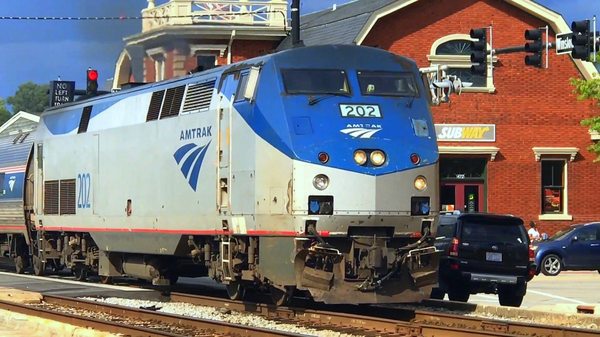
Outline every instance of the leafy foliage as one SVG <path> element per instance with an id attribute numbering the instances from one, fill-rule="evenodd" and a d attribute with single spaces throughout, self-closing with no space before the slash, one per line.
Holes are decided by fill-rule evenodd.
<path id="1" fill-rule="evenodd" d="M 20 85 L 15 95 L 8 98 L 7 102 L 12 105 L 14 112 L 24 111 L 39 115 L 45 108 L 49 106 L 49 93 L 48 95 L 49 85 L 39 85 L 32 82 L 27 82 L 21 85 Z"/>
<path id="2" fill-rule="evenodd" d="M 4 124 L 7 120 L 11 118 L 11 114 L 6 107 L 6 105 L 4 99 L 0 98 L 0 126 Z"/>
<path id="3" fill-rule="evenodd" d="M 575 91 L 578 95 L 578 99 L 582 100 L 587 99 L 592 99 L 600 107 L 600 77 L 596 77 L 592 80 L 572 79 L 571 82 L 575 87 Z M 581 121 L 582 125 L 589 127 L 589 129 L 600 133 L 600 116 L 597 116 L 588 118 Z M 595 153 L 597 156 L 594 162 L 600 162 L 600 142 L 596 142 L 588 147 L 588 151 Z"/>

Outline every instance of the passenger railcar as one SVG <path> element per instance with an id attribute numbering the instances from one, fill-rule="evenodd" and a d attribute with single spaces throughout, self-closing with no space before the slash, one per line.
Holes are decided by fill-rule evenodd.
<path id="1" fill-rule="evenodd" d="M 276 303 L 285 303 L 296 290 L 308 293 L 314 300 L 330 303 L 373 303 L 417 301 L 427 296 L 437 280 L 438 255 L 431 242 L 438 215 L 438 151 L 426 90 L 414 61 L 379 49 L 359 46 L 336 45 L 296 48 L 167 81 L 154 83 L 48 109 L 43 114 L 23 174 L 29 183 L 23 186 L 23 224 L 0 222 L 4 232 L 15 227 L 9 253 L 20 262 L 19 273 L 31 262 L 35 274 L 42 275 L 47 268 L 70 268 L 80 280 L 95 272 L 107 283 L 114 276 L 126 275 L 151 280 L 155 285 L 175 282 L 179 276 L 209 276 L 226 285 L 231 298 L 241 298 L 248 287 L 269 289 Z"/>

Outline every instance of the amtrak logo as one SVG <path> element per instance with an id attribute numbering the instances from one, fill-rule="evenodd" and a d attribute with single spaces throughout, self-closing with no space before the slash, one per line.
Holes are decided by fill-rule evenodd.
<path id="1" fill-rule="evenodd" d="M 182 173 L 187 180 L 191 188 L 196 192 L 199 178 L 199 174 L 202 164 L 205 155 L 210 143 L 210 141 L 202 147 L 194 143 L 189 143 L 182 146 L 175 152 L 173 156 L 180 168 Z"/>
<path id="2" fill-rule="evenodd" d="M 375 124 L 348 124 L 346 128 L 339 131 L 354 138 L 361 138 L 365 139 L 370 138 L 376 133 L 382 130 L 381 125 Z"/>

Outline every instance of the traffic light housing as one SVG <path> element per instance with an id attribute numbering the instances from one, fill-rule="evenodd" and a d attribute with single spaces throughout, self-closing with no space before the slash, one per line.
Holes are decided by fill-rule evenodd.
<path id="1" fill-rule="evenodd" d="M 98 90 L 98 74 L 97 70 L 89 68 L 88 67 L 86 79 L 87 77 L 86 94 L 87 95 L 96 95 Z"/>
<path id="2" fill-rule="evenodd" d="M 481 28 L 477 29 L 470 29 L 470 37 L 477 40 L 471 42 L 471 50 L 470 59 L 472 63 L 477 63 L 471 66 L 471 70 L 473 74 L 486 75 L 487 71 L 487 35 L 486 28 Z"/>
<path id="3" fill-rule="evenodd" d="M 530 29 L 525 31 L 525 39 L 530 41 L 525 43 L 524 47 L 525 51 L 532 54 L 525 56 L 525 64 L 531 66 L 542 67 L 542 51 L 544 46 L 542 40 L 542 29 Z"/>
<path id="4" fill-rule="evenodd" d="M 590 20 L 583 20 L 581 21 L 573 21 L 571 25 L 571 29 L 573 33 L 572 38 L 573 49 L 571 53 L 572 57 L 575 59 L 587 60 L 589 58 L 591 46 L 590 39 L 591 36 L 590 31 Z"/>

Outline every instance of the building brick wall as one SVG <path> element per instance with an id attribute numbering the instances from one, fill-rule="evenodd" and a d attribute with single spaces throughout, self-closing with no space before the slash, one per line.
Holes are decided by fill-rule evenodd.
<path id="1" fill-rule="evenodd" d="M 533 220 L 537 222 L 541 232 L 553 233 L 570 223 L 580 223 L 600 219 L 600 164 L 592 162 L 595 157 L 585 149 L 591 142 L 587 129 L 579 124 L 581 120 L 600 113 L 596 106 L 590 101 L 577 101 L 570 79 L 581 76 L 569 55 L 557 55 L 552 49 L 549 54 L 549 69 L 541 69 L 524 65 L 524 53 L 500 54 L 494 66 L 494 77 L 495 93 L 467 93 L 452 97 L 451 103 L 432 108 L 435 123 L 496 124 L 496 141 L 492 143 L 440 143 L 440 145 L 474 146 L 478 145 L 497 146 L 500 150 L 495 160 L 487 164 L 487 210 L 491 212 L 515 214 L 526 221 Z M 382 48 L 415 59 L 419 67 L 429 66 L 427 56 L 434 41 L 444 36 L 452 34 L 468 34 L 470 29 L 493 25 L 493 46 L 497 48 L 524 45 L 524 30 L 545 26 L 545 22 L 503 1 L 489 0 L 430 0 L 418 2 L 378 20 L 362 44 Z M 578 147 L 579 152 L 576 158 L 567 164 L 568 188 L 568 213 L 573 216 L 573 221 L 542 221 L 537 219 L 541 212 L 541 163 L 535 159 L 532 147 Z M 550 40 L 554 39 L 554 32 L 550 29 Z"/>

